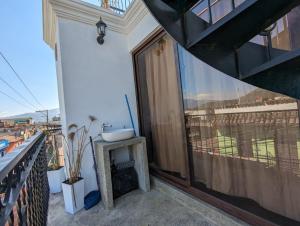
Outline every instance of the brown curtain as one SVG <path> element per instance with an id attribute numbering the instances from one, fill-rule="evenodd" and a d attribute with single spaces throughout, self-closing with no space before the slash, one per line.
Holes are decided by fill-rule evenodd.
<path id="1" fill-rule="evenodd" d="M 295 100 L 282 95 L 263 90 L 233 79 L 198 60 L 181 48 L 179 48 L 181 75 L 186 122 L 189 129 L 187 136 L 192 147 L 193 175 L 192 181 L 196 184 L 204 184 L 209 189 L 229 195 L 253 200 L 266 209 L 300 222 L 300 136 L 298 108 Z"/>
<path id="2" fill-rule="evenodd" d="M 277 167 L 268 167 L 263 163 L 252 161 L 246 159 L 230 158 L 223 156 L 211 155 L 204 152 L 194 152 L 193 157 L 196 164 L 196 181 L 200 181 L 206 184 L 207 187 L 219 192 L 230 195 L 252 199 L 259 203 L 264 208 L 296 220 L 300 221 L 300 181 L 298 176 L 288 171 L 284 171 Z"/>
<path id="3" fill-rule="evenodd" d="M 182 116 L 183 115 L 181 101 L 178 90 L 179 86 L 177 77 L 178 73 L 176 63 L 174 42 L 168 37 L 164 37 L 145 52 L 146 73 L 146 77 L 150 112 L 151 122 L 152 140 L 154 151 L 155 162 L 158 167 L 163 170 L 178 174 L 182 177 L 186 177 L 185 152 L 184 136 L 183 131 L 184 128 Z"/>

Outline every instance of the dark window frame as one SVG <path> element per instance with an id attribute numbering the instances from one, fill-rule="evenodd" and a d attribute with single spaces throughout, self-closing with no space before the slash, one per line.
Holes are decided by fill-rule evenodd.
<path id="1" fill-rule="evenodd" d="M 150 167 L 150 171 L 151 175 L 163 180 L 177 188 L 192 195 L 193 196 L 203 201 L 208 203 L 217 208 L 252 225 L 260 225 L 264 226 L 269 225 L 278 225 L 266 219 L 256 215 L 248 211 L 238 207 L 215 196 L 192 186 L 191 182 L 192 164 L 191 151 L 186 141 L 187 147 L 188 171 L 187 171 L 189 175 L 186 182 L 159 170 Z M 143 110 L 141 107 L 141 99 L 140 79 L 138 75 L 138 55 L 148 48 L 162 37 L 168 33 L 161 28 L 152 34 L 136 48 L 132 52 L 132 58 L 134 73 L 134 77 L 136 96 L 137 109 L 138 113 L 139 131 L 142 136 L 143 134 L 144 127 L 142 118 L 143 114 Z M 148 148 L 148 155 L 150 162 L 152 159 L 152 152 L 154 151 Z M 290 226 L 294 221 L 287 218 L 283 217 L 287 222 Z M 183 98 L 182 90 L 180 88 L 180 96 Z M 300 106 L 300 102 L 298 99 L 298 106 Z M 182 102 L 183 105 L 183 99 Z"/>

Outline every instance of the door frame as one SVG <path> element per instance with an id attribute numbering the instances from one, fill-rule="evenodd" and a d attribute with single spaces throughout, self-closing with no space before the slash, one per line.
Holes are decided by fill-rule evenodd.
<path id="1" fill-rule="evenodd" d="M 155 176 L 162 180 L 187 193 L 198 199 L 203 201 L 223 211 L 252 225 L 265 226 L 273 226 L 278 225 L 266 219 L 256 215 L 248 211 L 238 207 L 215 196 L 205 192 L 193 186 L 191 180 L 192 172 L 193 174 L 192 163 L 191 151 L 189 148 L 186 137 L 186 129 L 184 126 L 185 141 L 186 147 L 187 173 L 187 180 L 185 181 L 182 180 L 159 170 L 150 167 L 150 171 L 151 175 Z M 139 131 L 142 136 L 144 127 L 142 117 L 143 113 L 143 109 L 141 108 L 140 85 L 140 79 L 138 75 L 138 69 L 137 58 L 138 54 L 148 48 L 154 43 L 162 37 L 168 33 L 161 28 L 152 34 L 145 41 L 132 51 L 132 57 L 134 73 L 134 78 L 136 95 L 136 99 L 138 115 Z M 183 94 L 180 85 L 179 89 L 180 95 L 182 99 L 182 108 L 183 106 Z M 185 124 L 185 118 L 183 114 L 183 119 Z M 148 153 L 154 150 L 147 150 Z M 181 80 L 179 75 L 179 79 Z"/>
<path id="2" fill-rule="evenodd" d="M 138 55 L 150 47 L 161 38 L 167 34 L 162 28 L 157 31 L 153 33 L 150 37 L 133 51 L 132 52 L 133 61 L 134 69 L 134 77 L 136 93 L 136 98 L 138 114 L 139 130 L 139 134 L 143 135 L 144 128 L 143 119 L 143 110 L 141 106 L 142 99 L 141 94 L 140 86 L 142 77 L 141 79 L 138 75 Z M 154 174 L 159 175 L 183 186 L 187 187 L 191 185 L 189 157 L 188 155 L 187 144 L 184 113 L 182 115 L 182 120 L 183 126 L 182 131 L 184 135 L 183 139 L 184 145 L 185 164 L 186 168 L 187 175 L 185 180 L 178 178 L 160 170 L 150 166 L 150 172 Z M 178 90 L 180 98 L 180 104 L 182 107 L 182 111 L 184 110 L 183 105 L 183 98 L 182 96 L 180 76 L 177 76 L 178 84 L 179 85 Z M 148 156 L 154 152 L 152 149 L 147 148 Z M 178 65 L 177 71 L 180 70 Z M 177 51 L 177 48 L 174 50 Z"/>

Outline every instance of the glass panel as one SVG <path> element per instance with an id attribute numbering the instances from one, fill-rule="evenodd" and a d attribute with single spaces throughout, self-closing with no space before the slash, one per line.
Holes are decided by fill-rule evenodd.
<path id="1" fill-rule="evenodd" d="M 275 26 L 271 33 L 271 35 L 272 47 L 278 49 L 287 50 L 291 50 L 290 40 L 290 36 L 288 26 L 288 18 L 289 17 L 285 16 L 284 17 L 278 20 L 275 24 Z"/>
<path id="2" fill-rule="evenodd" d="M 231 0 L 220 0 L 216 1 L 210 1 L 213 2 L 211 6 L 212 15 L 213 23 L 215 23 L 222 18 L 228 14 L 233 10 L 232 5 L 232 4 Z"/>
<path id="3" fill-rule="evenodd" d="M 272 47 L 271 54 L 272 58 L 285 53 L 289 51 L 294 50 L 300 48 L 300 40 L 299 42 L 300 32 L 300 7 L 298 7 L 293 9 L 293 10 L 283 17 L 279 19 L 276 23 L 271 26 L 272 30 L 270 33 L 271 47 Z M 258 35 L 249 41 L 261 45 L 268 46 L 268 37 L 265 36 Z"/>
<path id="4" fill-rule="evenodd" d="M 210 0 L 212 19 L 212 23 L 216 23 L 217 21 L 221 19 L 232 11 L 234 7 L 237 7 L 247 0 Z M 204 20 L 208 22 L 209 22 L 209 13 L 208 4 L 209 6 L 208 0 L 203 0 L 205 1 L 199 1 L 199 3 L 193 8 L 193 12 Z"/>
<path id="5" fill-rule="evenodd" d="M 287 24 L 289 28 L 290 43 L 291 49 L 296 49 L 300 48 L 300 11 L 300 7 L 295 7 L 287 16 Z"/>
<path id="6" fill-rule="evenodd" d="M 235 0 L 235 7 L 237 7 L 242 4 L 242 3 L 246 1 L 247 0 Z"/>
<path id="7" fill-rule="evenodd" d="M 283 17 L 279 19 L 276 23 L 271 26 L 272 30 L 270 33 L 270 40 L 272 48 L 270 55 L 272 59 L 277 56 L 300 47 L 300 28 L 299 24 L 300 18 L 300 7 L 297 7 Z M 215 23 L 222 18 L 230 13 L 233 9 L 233 3 L 236 8 L 247 0 L 210 0 L 211 10 L 211 22 Z M 209 1 L 205 0 L 203 1 L 199 1 L 196 5 L 192 10 L 194 13 L 204 20 L 209 23 L 210 22 L 209 7 L 208 9 Z M 268 46 L 268 36 L 257 35 L 249 41 L 260 45 Z M 266 47 L 266 54 L 268 54 L 268 51 Z M 266 59 L 265 62 L 269 60 L 270 59 Z"/>
<path id="8" fill-rule="evenodd" d="M 247 43 L 240 48 L 239 60 L 243 66 L 241 69 L 241 74 L 246 75 L 255 68 L 284 54 L 288 54 L 289 52 L 300 48 L 300 43 L 300 6 L 291 11 L 286 15 L 278 20 L 275 24 L 271 25 L 268 29 L 270 33 L 266 32 L 262 32 L 261 34 L 256 36 L 249 41 L 252 43 Z M 251 58 L 254 60 L 249 60 L 249 56 L 248 52 L 252 52 Z"/>
<path id="9" fill-rule="evenodd" d="M 139 60 L 141 64 L 138 76 L 145 83 L 141 87 L 143 94 L 142 100 L 143 116 L 147 124 L 143 126 L 149 132 L 145 134 L 150 141 L 152 146 L 153 153 L 151 166 L 156 168 L 169 174 L 184 179 L 187 177 L 186 154 L 185 133 L 181 94 L 179 90 L 178 73 L 176 46 L 170 37 L 164 36 L 138 56 Z"/>
<path id="10" fill-rule="evenodd" d="M 291 38 L 288 20 L 288 14 L 280 19 L 274 24 L 269 28 L 273 30 L 271 32 L 270 30 L 271 45 L 273 49 L 273 51 L 278 51 L 279 54 L 285 53 L 287 51 L 293 50 L 292 49 L 292 47 Z M 268 40 L 267 36 L 258 35 L 249 41 L 260 45 L 267 46 L 268 44 Z M 277 55 L 279 55 L 278 54 L 274 54 Z M 280 51 L 283 50 L 285 51 Z"/>
<path id="11" fill-rule="evenodd" d="M 209 22 L 208 4 L 208 1 L 206 0 L 202 1 L 200 1 L 192 10 L 192 12 L 199 16 L 200 17 L 207 22 Z"/>
<path id="12" fill-rule="evenodd" d="M 298 107 L 296 100 L 279 94 L 260 89 L 232 78 L 218 71 L 197 59 L 180 47 L 179 53 L 182 87 L 188 144 L 189 150 L 192 156 L 193 186 L 201 187 L 234 197 L 238 197 L 252 200 L 266 209 L 295 220 L 300 220 L 300 141 Z"/>
<path id="13" fill-rule="evenodd" d="M 271 33 L 272 46 L 274 49 L 287 50 L 287 51 L 294 50 L 300 48 L 300 43 L 299 39 L 300 35 L 300 7 L 296 7 L 298 8 L 295 8 L 290 12 L 275 23 L 276 26 L 274 28 Z"/>

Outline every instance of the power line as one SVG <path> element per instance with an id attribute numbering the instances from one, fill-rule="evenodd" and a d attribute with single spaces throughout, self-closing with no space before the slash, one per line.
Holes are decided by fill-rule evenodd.
<path id="1" fill-rule="evenodd" d="M 4 92 L 0 90 L 0 93 L 9 98 L 20 105 L 22 105 L 24 107 L 28 108 L 28 109 L 30 108 L 26 105 L 25 105 L 14 98 Z"/>
<path id="2" fill-rule="evenodd" d="M 4 83 L 11 89 L 21 98 L 28 104 L 32 107 L 35 108 L 37 108 L 23 96 L 22 95 L 21 93 L 12 86 L 5 80 L 0 76 L 0 80 Z"/>
<path id="3" fill-rule="evenodd" d="M 14 73 L 19 80 L 27 90 L 33 98 L 37 104 L 41 106 L 43 108 L 44 108 L 42 104 L 40 103 L 33 93 L 25 83 L 18 73 L 16 71 L 14 68 L 7 59 L 1 51 L 0 52 L 1 57 L 5 60 L 5 61 Z"/>

